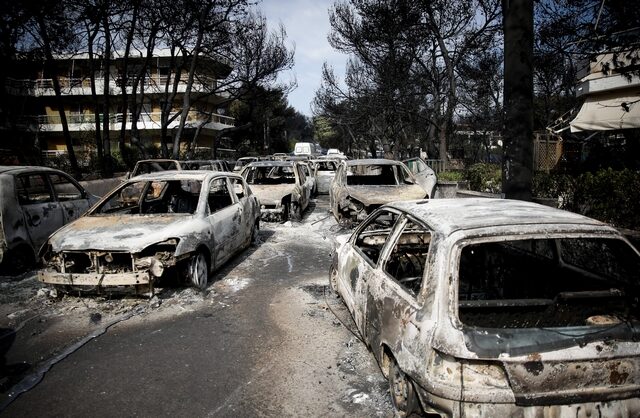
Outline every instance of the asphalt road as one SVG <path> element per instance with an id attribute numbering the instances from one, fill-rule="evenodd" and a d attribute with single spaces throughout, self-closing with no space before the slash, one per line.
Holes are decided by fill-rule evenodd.
<path id="1" fill-rule="evenodd" d="M 265 224 L 260 234 L 260 243 L 237 257 L 211 278 L 208 292 L 194 302 L 185 303 L 177 296 L 164 296 L 161 302 L 174 307 L 163 314 L 148 312 L 112 326 L 102 335 L 92 340 L 52 367 L 34 388 L 18 397 L 3 412 L 3 416 L 69 416 L 73 417 L 154 416 L 392 416 L 387 386 L 371 354 L 347 328 L 355 329 L 351 319 L 341 302 L 326 288 L 331 246 L 337 227 L 327 211 L 328 197 L 321 197 L 300 224 Z"/>

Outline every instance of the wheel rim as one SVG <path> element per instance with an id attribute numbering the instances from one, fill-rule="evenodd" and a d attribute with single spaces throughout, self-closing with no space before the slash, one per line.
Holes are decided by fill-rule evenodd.
<path id="1" fill-rule="evenodd" d="M 330 285 L 332 289 L 332 290 L 337 291 L 337 269 L 334 267 L 332 267 L 330 273 Z"/>
<path id="2" fill-rule="evenodd" d="M 204 289 L 207 284 L 207 265 L 205 257 L 202 253 L 198 253 L 194 258 L 191 264 L 191 277 L 193 285 L 199 288 Z"/>

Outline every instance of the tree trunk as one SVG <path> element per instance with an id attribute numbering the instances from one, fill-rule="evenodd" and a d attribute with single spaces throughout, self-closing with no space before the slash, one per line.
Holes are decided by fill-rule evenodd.
<path id="1" fill-rule="evenodd" d="M 103 115 L 103 127 L 102 131 L 103 135 L 104 161 L 104 170 L 105 176 L 111 176 L 113 167 L 112 168 L 110 137 L 110 95 L 109 88 L 111 57 L 111 44 L 109 22 L 108 16 L 106 12 L 103 21 L 103 26 L 105 42 L 104 53 L 104 61 L 103 78 L 104 82 L 103 89 L 103 107 L 102 111 Z"/>
<path id="2" fill-rule="evenodd" d="M 506 198 L 524 200 L 531 200 L 532 194 L 533 168 L 533 0 L 503 0 L 502 5 L 503 10 L 505 63 L 504 71 L 505 77 L 504 93 L 505 113 L 505 133 L 503 147 L 503 162 L 502 167 L 503 189 Z"/>
<path id="3" fill-rule="evenodd" d="M 87 27 L 87 33 L 89 33 L 88 41 L 89 71 L 91 95 L 93 102 L 95 138 L 95 141 L 97 153 L 98 164 L 101 177 L 105 177 L 104 166 L 104 158 L 103 145 L 101 135 L 101 127 L 100 125 L 98 97 L 97 93 L 95 75 L 95 57 L 93 49 L 93 44 L 98 32 L 97 28 L 93 31 Z"/>
<path id="4" fill-rule="evenodd" d="M 81 178 L 81 174 L 73 147 L 73 142 L 68 127 L 64 105 L 62 98 L 61 89 L 56 70 L 55 63 L 51 49 L 51 45 L 45 22 L 43 16 L 38 16 L 38 25 L 41 33 L 46 60 L 46 66 L 51 74 L 58 111 L 60 117 L 63 130 L 63 133 L 73 176 L 79 179 Z"/>
<path id="5" fill-rule="evenodd" d="M 128 97 L 127 90 L 128 72 L 129 56 L 137 21 L 139 7 L 140 3 L 136 0 L 133 6 L 131 22 L 131 26 L 128 31 L 127 36 L 124 55 L 122 60 L 123 62 L 121 78 L 121 105 L 122 121 L 118 140 L 118 144 L 121 156 L 125 156 L 125 140 L 127 119 L 128 107 Z M 135 90 L 132 91 L 135 95 Z"/>

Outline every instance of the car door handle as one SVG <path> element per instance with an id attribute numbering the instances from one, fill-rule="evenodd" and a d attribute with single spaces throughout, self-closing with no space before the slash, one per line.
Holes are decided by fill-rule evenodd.
<path id="1" fill-rule="evenodd" d="M 40 221 L 40 216 L 36 215 L 29 217 L 29 221 L 31 224 L 31 225 L 35 226 L 39 225 Z"/>

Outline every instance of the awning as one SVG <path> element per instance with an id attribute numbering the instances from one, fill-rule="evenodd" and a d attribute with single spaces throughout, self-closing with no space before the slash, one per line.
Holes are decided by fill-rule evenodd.
<path id="1" fill-rule="evenodd" d="M 631 91 L 616 91 L 592 96 L 588 97 L 574 120 L 570 122 L 571 132 L 588 131 L 597 131 L 640 128 L 640 90 L 634 89 Z"/>

